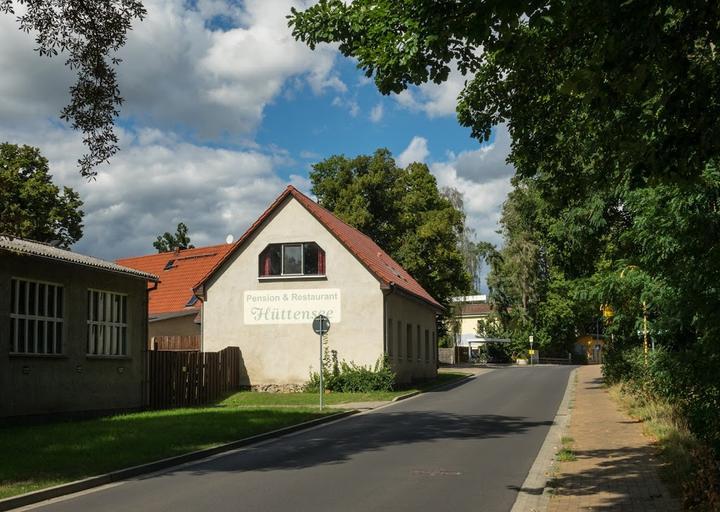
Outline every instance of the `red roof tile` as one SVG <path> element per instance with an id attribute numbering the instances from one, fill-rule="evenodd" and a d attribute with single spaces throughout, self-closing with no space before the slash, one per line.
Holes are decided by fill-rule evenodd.
<path id="1" fill-rule="evenodd" d="M 460 312 L 461 315 L 467 315 L 488 314 L 495 309 L 493 307 L 490 303 L 471 303 L 467 304 L 463 304 L 461 307 Z"/>
<path id="2" fill-rule="evenodd" d="M 127 267 L 157 275 L 160 279 L 156 289 L 151 290 L 149 298 L 149 314 L 154 315 L 184 310 L 190 299 L 194 297 L 192 289 L 194 284 L 212 268 L 229 252 L 233 245 L 227 244 L 181 250 L 176 252 L 158 253 L 143 256 L 120 259 L 117 263 Z M 172 259 L 172 266 L 165 270 Z M 198 302 L 194 307 L 200 307 Z"/>
<path id="3" fill-rule="evenodd" d="M 438 308 L 443 308 L 403 267 L 396 262 L 369 237 L 353 227 L 343 222 L 333 214 L 300 192 L 292 186 L 288 186 L 285 190 L 233 245 L 231 250 L 221 259 L 200 279 L 194 287 L 197 292 L 215 272 L 252 234 L 288 196 L 292 196 L 332 234 L 385 286 L 395 286 L 412 295 Z"/>

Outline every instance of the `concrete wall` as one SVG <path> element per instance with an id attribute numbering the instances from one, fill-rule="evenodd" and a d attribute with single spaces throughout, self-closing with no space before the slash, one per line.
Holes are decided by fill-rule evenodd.
<path id="1" fill-rule="evenodd" d="M 437 356 L 436 352 L 437 340 L 435 310 L 425 303 L 399 292 L 394 292 L 386 297 L 387 305 L 386 329 L 387 333 L 387 351 L 390 362 L 397 375 L 398 382 L 404 383 L 416 380 L 432 378 L 437 375 Z M 412 357 L 408 358 L 408 325 L 410 329 L 411 353 Z M 429 340 L 426 347 L 425 338 L 426 332 Z M 418 344 L 418 327 L 420 334 L 420 339 Z"/>
<path id="2" fill-rule="evenodd" d="M 151 321 L 148 326 L 148 340 L 155 336 L 188 336 L 201 335 L 201 325 L 193 322 L 198 312 L 194 312 L 193 314 L 179 317 L 171 318 L 163 320 Z"/>
<path id="3" fill-rule="evenodd" d="M 310 322 L 301 324 L 245 325 L 243 315 L 243 295 L 246 290 L 339 289 L 341 294 L 341 320 L 332 324 L 329 334 L 329 348 L 338 352 L 338 358 L 364 365 L 373 365 L 383 354 L 383 297 L 378 280 L 351 254 L 301 205 L 294 198 L 288 198 L 208 285 L 203 320 L 204 351 L 217 351 L 229 346 L 240 346 L 248 377 L 246 384 L 254 386 L 277 385 L 301 385 L 307 381 L 311 370 L 317 372 L 319 364 L 319 339 L 312 329 Z M 271 243 L 316 242 L 326 252 L 326 278 L 282 278 L 263 280 L 258 279 L 258 255 Z"/>
<path id="4" fill-rule="evenodd" d="M 25 256 L 16 256 L 0 251 L 0 417 L 24 415 L 136 408 L 143 406 L 147 309 L 145 280 L 75 265 Z M 64 285 L 63 353 L 57 356 L 23 355 L 10 355 L 10 283 L 11 277 L 39 280 Z M 87 288 L 127 294 L 128 320 L 128 357 L 87 356 Z"/>

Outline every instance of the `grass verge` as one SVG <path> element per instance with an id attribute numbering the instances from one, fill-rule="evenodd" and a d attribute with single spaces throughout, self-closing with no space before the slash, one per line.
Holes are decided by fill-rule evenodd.
<path id="1" fill-rule="evenodd" d="M 659 401 L 645 399 L 639 395 L 624 392 L 621 383 L 609 387 L 610 396 L 632 417 L 642 421 L 644 430 L 646 434 L 656 439 L 663 463 L 660 469 L 660 476 L 673 495 L 684 498 L 687 503 L 689 497 L 688 492 L 694 488 L 697 477 L 697 454 L 705 451 L 700 443 L 677 418 L 670 404 Z M 698 510 L 704 510 L 701 506 Z"/>
<path id="2" fill-rule="evenodd" d="M 388 392 L 344 393 L 337 392 L 327 393 L 324 397 L 324 404 L 329 405 L 340 405 L 355 402 L 389 401 L 399 396 L 416 391 L 427 391 L 433 388 L 454 382 L 464 378 L 471 374 L 455 372 L 443 372 L 438 374 L 437 378 L 405 388 Z M 319 398 L 317 393 L 275 393 L 243 391 L 232 395 L 218 405 L 225 407 L 249 407 L 270 406 L 276 407 L 285 406 L 301 406 L 314 407 L 318 405 Z"/>
<path id="3" fill-rule="evenodd" d="M 0 499 L 132 466 L 215 446 L 337 412 L 298 408 L 286 409 L 258 408 L 250 410 L 245 409 L 209 407 L 145 412 L 88 420 L 25 426 L 0 426 Z"/>
<path id="4" fill-rule="evenodd" d="M 309 393 L 284 394 L 241 392 L 233 395 L 216 406 L 135 413 L 88 420 L 59 422 L 35 425 L 0 426 L 0 499 L 9 497 L 116 470 L 219 445 L 338 412 L 337 409 L 320 412 L 317 406 L 318 395 Z M 423 391 L 464 378 L 468 373 L 440 373 L 438 378 L 409 388 L 391 392 L 361 393 L 332 393 L 326 396 L 326 404 L 338 404 L 354 402 L 391 400 L 397 396 L 415 391 Z"/>

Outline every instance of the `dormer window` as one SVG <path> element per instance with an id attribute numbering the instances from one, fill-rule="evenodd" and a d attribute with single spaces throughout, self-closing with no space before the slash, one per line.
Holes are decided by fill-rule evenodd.
<path id="1" fill-rule="evenodd" d="M 259 262 L 259 277 L 267 277 L 320 276 L 325 276 L 325 252 L 314 242 L 299 243 L 270 244 L 260 255 Z"/>

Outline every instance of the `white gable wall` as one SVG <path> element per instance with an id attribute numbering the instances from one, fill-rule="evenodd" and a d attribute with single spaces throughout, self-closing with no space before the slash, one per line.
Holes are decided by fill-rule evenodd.
<path id="1" fill-rule="evenodd" d="M 312 330 L 311 324 L 245 325 L 244 320 L 244 293 L 249 290 L 262 291 L 296 289 L 340 289 L 341 321 L 332 324 L 329 334 L 329 349 L 338 351 L 338 358 L 364 365 L 373 365 L 383 354 L 383 296 L 378 280 L 316 219 L 296 200 L 291 197 L 275 211 L 214 278 L 208 283 L 203 315 L 203 351 L 217 351 L 229 346 L 239 346 L 251 386 L 302 384 L 308 380 L 311 369 L 317 371 L 319 364 L 319 338 Z M 271 280 L 259 280 L 259 254 L 271 243 L 311 242 L 316 242 L 326 253 L 326 278 L 279 278 Z"/>

